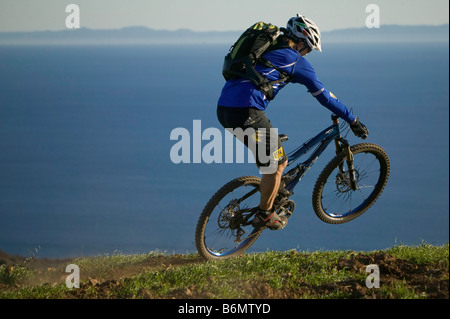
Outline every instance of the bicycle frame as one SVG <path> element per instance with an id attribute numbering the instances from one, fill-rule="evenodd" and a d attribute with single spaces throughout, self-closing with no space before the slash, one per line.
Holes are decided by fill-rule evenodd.
<path id="1" fill-rule="evenodd" d="M 292 195 L 294 189 L 299 182 L 333 140 L 336 142 L 336 151 L 337 153 L 344 149 L 350 152 L 350 150 L 348 141 L 341 137 L 338 116 L 332 115 L 333 125 L 327 128 L 295 150 L 287 154 L 288 160 L 288 167 L 296 161 L 318 145 L 318 146 L 308 159 L 302 163 L 301 163 L 283 175 L 283 179 L 285 183 L 284 188 Z M 353 165 L 352 160 L 348 161 L 349 167 L 349 172 L 352 173 L 353 169 Z M 351 153 L 349 153 L 347 158 L 352 158 Z M 343 146 L 340 145 L 341 142 Z"/>
<path id="2" fill-rule="evenodd" d="M 304 162 L 299 164 L 295 167 L 283 175 L 282 180 L 282 187 L 280 187 L 280 193 L 282 193 L 284 197 L 289 197 L 293 194 L 293 190 L 306 173 L 313 165 L 328 146 L 334 139 L 336 147 L 336 153 L 338 153 L 345 149 L 346 154 L 350 184 L 351 189 L 356 190 L 357 188 L 353 165 L 353 156 L 350 150 L 350 146 L 348 141 L 341 137 L 341 132 L 337 115 L 332 115 L 333 125 L 327 128 L 295 150 L 287 154 L 288 160 L 288 166 L 292 165 L 292 164 L 316 146 L 318 146 L 308 159 Z M 250 225 L 249 219 L 254 215 L 254 212 L 250 209 L 244 213 L 250 213 L 243 219 L 243 225 Z M 239 199 L 236 203 L 239 203 L 258 192 L 258 189 L 254 189 Z M 344 167 L 340 164 L 340 171 L 344 172 Z"/>

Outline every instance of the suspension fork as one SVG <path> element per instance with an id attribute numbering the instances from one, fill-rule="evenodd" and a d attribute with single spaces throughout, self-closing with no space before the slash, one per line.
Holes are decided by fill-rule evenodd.
<path id="1" fill-rule="evenodd" d="M 347 166 L 348 168 L 348 173 L 350 181 L 350 188 L 354 191 L 358 189 L 356 178 L 356 176 L 354 166 L 354 159 L 349 142 L 345 139 L 341 137 L 339 137 L 335 139 L 336 150 L 336 154 L 340 154 L 343 150 L 345 153 Z M 343 162 L 339 164 L 339 170 L 343 175 L 345 172 L 344 163 Z"/>

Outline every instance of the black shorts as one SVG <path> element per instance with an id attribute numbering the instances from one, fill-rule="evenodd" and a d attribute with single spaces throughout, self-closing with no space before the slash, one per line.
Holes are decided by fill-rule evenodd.
<path id="1" fill-rule="evenodd" d="M 235 108 L 218 106 L 217 111 L 217 116 L 219 121 L 224 128 L 231 130 L 233 134 L 247 147 L 251 149 L 255 159 L 256 163 L 259 168 L 266 167 L 273 163 L 280 165 L 287 161 L 287 157 L 284 151 L 281 140 L 278 135 L 274 136 L 270 134 L 274 129 L 270 121 L 267 117 L 264 111 L 254 108 Z M 246 135 L 235 134 L 237 129 L 247 130 L 249 128 L 254 130 L 255 134 L 244 134 Z M 263 145 L 266 155 L 262 160 L 259 149 Z M 271 137 L 273 142 L 270 143 Z"/>

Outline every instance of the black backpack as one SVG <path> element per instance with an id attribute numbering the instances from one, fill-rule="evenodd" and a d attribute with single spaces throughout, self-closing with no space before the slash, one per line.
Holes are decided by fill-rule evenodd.
<path id="1" fill-rule="evenodd" d="M 226 81 L 231 79 L 242 78 L 249 80 L 260 90 L 261 90 L 269 101 L 273 99 L 273 85 L 275 84 L 289 81 L 290 77 L 287 73 L 278 69 L 269 61 L 261 57 L 274 45 L 280 33 L 280 29 L 274 25 L 262 22 L 258 22 L 251 26 L 242 34 L 234 45 L 230 48 L 230 52 L 225 56 L 222 73 Z M 280 80 L 270 82 L 267 78 L 260 74 L 254 67 L 257 63 L 277 70 L 281 76 Z"/>

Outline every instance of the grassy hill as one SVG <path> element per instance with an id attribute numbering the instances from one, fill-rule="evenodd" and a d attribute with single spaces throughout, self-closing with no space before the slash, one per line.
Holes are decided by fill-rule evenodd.
<path id="1" fill-rule="evenodd" d="M 197 254 L 185 255 L 173 255 L 157 252 L 141 255 L 115 255 L 57 260 L 25 259 L 0 253 L 0 298 L 5 299 L 251 299 L 341 299 L 396 299 L 400 298 L 415 299 L 449 299 L 449 245 L 437 246 L 423 244 L 418 246 L 409 246 L 397 245 L 392 248 L 380 251 L 363 252 L 345 251 L 328 251 L 304 252 L 293 250 L 285 252 L 270 251 L 265 253 L 247 254 L 235 259 L 216 262 L 204 261 Z M 80 271 L 80 288 L 66 288 L 66 267 L 70 264 L 76 264 Z M 372 264 L 379 266 L 379 288 L 367 288 L 366 279 L 370 274 L 365 267 Z"/>

